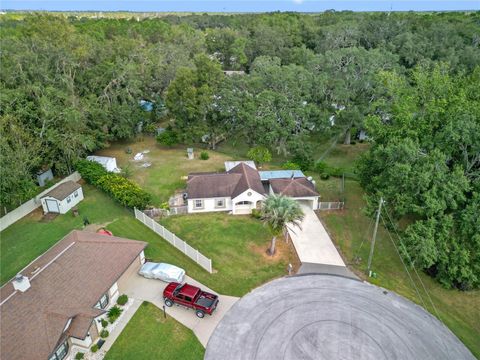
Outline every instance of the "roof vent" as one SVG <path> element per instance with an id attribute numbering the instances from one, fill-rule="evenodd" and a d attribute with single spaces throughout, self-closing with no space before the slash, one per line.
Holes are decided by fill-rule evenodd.
<path id="1" fill-rule="evenodd" d="M 19 291 L 24 292 L 30 288 L 30 282 L 28 278 L 29 277 L 24 276 L 21 274 L 17 274 L 14 279 L 13 281 L 13 285 L 14 289 Z"/>

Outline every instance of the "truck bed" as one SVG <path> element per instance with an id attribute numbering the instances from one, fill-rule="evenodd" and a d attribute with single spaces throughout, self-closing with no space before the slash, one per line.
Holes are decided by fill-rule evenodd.
<path id="1" fill-rule="evenodd" d="M 212 307 L 213 304 L 217 301 L 218 297 L 218 296 L 211 294 L 203 292 L 202 292 L 198 298 L 195 302 L 195 305 L 197 305 L 201 307 L 208 308 Z"/>

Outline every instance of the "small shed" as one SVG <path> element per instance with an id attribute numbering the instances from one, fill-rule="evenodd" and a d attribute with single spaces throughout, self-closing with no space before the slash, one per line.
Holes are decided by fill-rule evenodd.
<path id="1" fill-rule="evenodd" d="M 87 160 L 96 162 L 100 164 L 109 172 L 119 173 L 121 170 L 117 167 L 116 158 L 112 157 L 96 156 L 87 156 Z"/>
<path id="2" fill-rule="evenodd" d="M 189 160 L 193 160 L 194 158 L 194 149 L 192 148 L 187 148 L 187 156 Z"/>
<path id="3" fill-rule="evenodd" d="M 84 198 L 82 189 L 81 185 L 75 182 L 71 181 L 67 181 L 60 184 L 43 196 L 42 195 L 41 201 L 44 213 L 49 213 L 47 212 L 65 214 L 72 208 L 78 204 Z"/>
<path id="4" fill-rule="evenodd" d="M 51 169 L 50 168 L 48 169 L 39 171 L 38 173 L 37 171 L 37 179 L 39 186 L 43 187 L 44 185 L 45 187 L 46 182 L 53 179 L 53 174 Z"/>

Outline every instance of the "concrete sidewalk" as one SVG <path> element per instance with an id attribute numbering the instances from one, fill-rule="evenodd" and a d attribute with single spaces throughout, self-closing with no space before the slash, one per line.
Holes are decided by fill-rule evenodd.
<path id="1" fill-rule="evenodd" d="M 288 230 L 290 237 L 292 240 L 299 258 L 302 263 L 306 263 L 332 265 L 345 267 L 344 263 L 323 225 L 313 210 L 305 206 L 301 206 L 305 216 L 301 224 L 301 229 L 297 227 Z"/>
<path id="2" fill-rule="evenodd" d="M 201 343 L 205 347 L 210 337 L 217 325 L 226 313 L 239 298 L 225 295 L 219 295 L 219 303 L 212 316 L 207 315 L 202 319 L 198 318 L 193 310 L 174 305 L 172 308 L 165 307 L 166 313 L 193 331 Z M 162 310 L 164 303 L 162 295 L 167 283 L 163 282 L 159 280 L 147 279 L 136 274 L 133 274 L 119 291 L 126 294 L 130 297 L 138 300 L 151 302 Z M 184 281 L 189 284 L 197 286 L 203 290 L 215 293 L 217 293 L 190 277 L 186 276 Z"/>

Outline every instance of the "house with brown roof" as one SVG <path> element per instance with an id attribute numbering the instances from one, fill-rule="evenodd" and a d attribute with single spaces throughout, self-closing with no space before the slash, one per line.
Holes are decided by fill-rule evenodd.
<path id="1" fill-rule="evenodd" d="M 98 338 L 102 328 L 100 322 L 119 295 L 119 290 L 130 275 L 137 272 L 144 261 L 145 242 L 131 240 L 84 231 L 73 231 L 25 268 L 13 279 L 0 289 L 1 341 L 1 359 L 24 360 L 38 359 L 61 360 L 67 357 L 73 346 L 88 349 Z"/>
<path id="2" fill-rule="evenodd" d="M 193 173 L 188 176 L 186 193 L 187 195 L 188 213 L 220 211 L 227 211 L 233 214 L 249 214 L 253 209 L 260 208 L 262 202 L 268 194 L 276 194 L 290 197 L 313 209 L 317 209 L 319 195 L 316 191 L 314 181 L 306 177 L 300 170 L 258 171 L 253 162 L 239 162 L 227 162 L 225 166 L 227 171 L 220 173 Z"/>
<path id="3" fill-rule="evenodd" d="M 61 183 L 42 197 L 41 200 L 42 206 L 44 213 L 48 213 L 48 212 L 64 214 L 66 213 L 84 199 L 83 195 L 83 191 L 81 185 L 71 180 Z"/>

